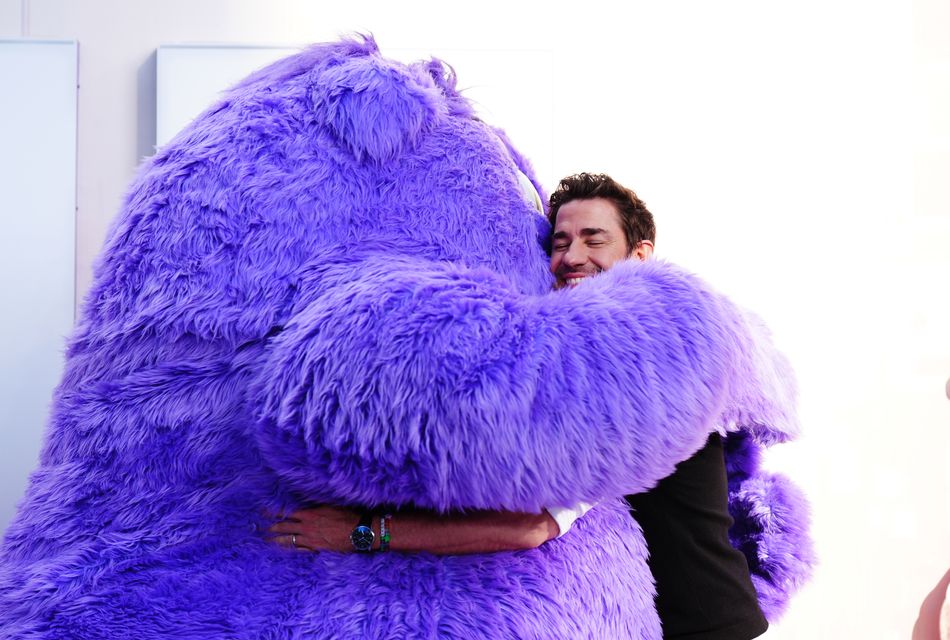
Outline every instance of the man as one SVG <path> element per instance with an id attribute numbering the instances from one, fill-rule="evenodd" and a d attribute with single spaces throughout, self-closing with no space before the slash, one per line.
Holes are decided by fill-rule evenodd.
<path id="1" fill-rule="evenodd" d="M 713 433 L 704 447 L 649 492 L 627 497 L 646 537 L 658 593 L 656 602 L 665 637 L 702 640 L 755 638 L 769 626 L 760 610 L 744 556 L 732 546 L 727 533 L 733 522 L 728 512 L 727 482 L 722 439 Z M 636 194 L 607 176 L 583 173 L 563 179 L 550 198 L 549 218 L 553 229 L 549 264 L 558 288 L 574 287 L 625 259 L 648 260 L 653 254 L 656 230 L 652 215 Z M 375 550 L 383 544 L 396 551 L 444 554 L 479 553 L 532 548 L 567 532 L 574 520 L 589 507 L 581 505 L 573 509 L 551 509 L 540 514 L 493 512 L 448 516 L 419 512 L 403 512 L 374 519 L 369 544 Z M 355 511 L 329 505 L 298 511 L 271 529 L 280 543 L 313 550 L 353 551 L 352 533 L 359 517 Z"/>

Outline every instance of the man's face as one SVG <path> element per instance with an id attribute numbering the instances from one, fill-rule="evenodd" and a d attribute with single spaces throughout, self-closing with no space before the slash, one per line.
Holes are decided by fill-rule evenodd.
<path id="1" fill-rule="evenodd" d="M 606 270 L 619 260 L 634 256 L 644 261 L 652 252 L 652 243 L 642 242 L 633 252 L 627 245 L 617 209 L 613 203 L 602 198 L 568 201 L 559 208 L 552 238 L 550 269 L 556 278 L 556 287 L 574 286 L 584 279 Z"/>

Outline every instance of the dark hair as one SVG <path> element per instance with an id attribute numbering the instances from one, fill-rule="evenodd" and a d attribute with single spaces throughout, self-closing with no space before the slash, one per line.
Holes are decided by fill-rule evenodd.
<path id="1" fill-rule="evenodd" d="M 644 203 L 633 191 L 625 187 L 605 174 L 580 173 L 563 178 L 550 197 L 548 219 L 551 225 L 555 226 L 558 210 L 563 204 L 575 200 L 602 198 L 612 202 L 618 210 L 621 226 L 623 228 L 629 251 L 633 251 L 643 239 L 655 243 L 656 230 L 653 216 Z"/>

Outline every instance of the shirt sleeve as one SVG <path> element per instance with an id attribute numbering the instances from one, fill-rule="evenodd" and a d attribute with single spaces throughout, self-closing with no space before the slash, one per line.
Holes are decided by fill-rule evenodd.
<path id="1" fill-rule="evenodd" d="M 581 502 L 569 507 L 550 507 L 545 509 L 558 525 L 559 531 L 557 538 L 561 537 L 569 531 L 575 521 L 589 511 L 594 505 L 589 503 Z"/>

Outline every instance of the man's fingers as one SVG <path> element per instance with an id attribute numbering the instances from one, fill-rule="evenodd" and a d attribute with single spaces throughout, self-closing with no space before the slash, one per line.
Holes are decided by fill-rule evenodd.
<path id="1" fill-rule="evenodd" d="M 298 520 L 297 514 L 301 511 L 289 512 L 265 509 L 263 513 L 265 518 L 269 520 L 280 521 L 289 520 L 294 521 Z"/>
<path id="2" fill-rule="evenodd" d="M 314 549 L 304 541 L 300 535 L 294 534 L 274 536 L 273 541 L 277 544 L 283 547 L 304 551 L 313 551 Z"/>
<path id="3" fill-rule="evenodd" d="M 291 521 L 286 521 L 278 522 L 271 526 L 268 531 L 275 534 L 300 534 L 300 523 Z"/>
<path id="4" fill-rule="evenodd" d="M 281 546 L 290 547 L 294 547 L 294 541 L 292 535 L 280 535 L 278 536 L 274 536 L 272 539 L 273 542 Z"/>

